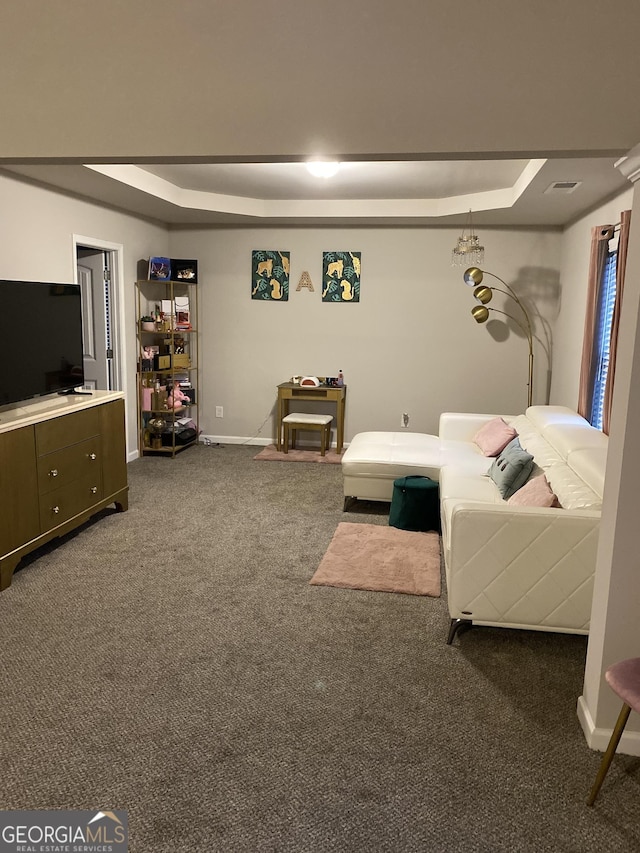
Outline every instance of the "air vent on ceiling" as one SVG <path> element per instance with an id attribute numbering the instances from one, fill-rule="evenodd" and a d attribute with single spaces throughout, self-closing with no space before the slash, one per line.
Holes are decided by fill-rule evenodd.
<path id="1" fill-rule="evenodd" d="M 582 181 L 556 181 L 549 186 L 544 192 L 544 194 L 567 194 L 571 193 L 579 187 L 582 183 Z"/>

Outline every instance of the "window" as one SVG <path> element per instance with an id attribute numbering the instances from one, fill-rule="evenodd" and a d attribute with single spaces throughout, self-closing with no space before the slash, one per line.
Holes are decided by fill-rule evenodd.
<path id="1" fill-rule="evenodd" d="M 603 272 L 595 327 L 594 356 L 596 365 L 589 422 L 598 429 L 603 429 L 603 411 L 606 382 L 609 368 L 611 332 L 616 293 L 616 279 L 617 251 L 610 251 L 607 256 Z"/>

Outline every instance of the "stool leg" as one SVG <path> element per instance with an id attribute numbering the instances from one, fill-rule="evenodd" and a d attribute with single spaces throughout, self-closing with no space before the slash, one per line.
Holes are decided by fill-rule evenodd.
<path id="1" fill-rule="evenodd" d="M 294 426 L 291 431 L 291 446 L 294 450 L 296 446 L 297 430 Z"/>
<path id="2" fill-rule="evenodd" d="M 615 753 L 625 727 L 631 710 L 630 706 L 625 703 L 622 707 L 607 748 L 603 758 L 594 783 L 587 801 L 587 805 L 592 806 L 603 783 Z"/>
<path id="3" fill-rule="evenodd" d="M 283 451 L 286 455 L 288 453 L 289 437 L 289 427 L 288 423 L 284 423 Z"/>
<path id="4" fill-rule="evenodd" d="M 326 449 L 326 445 L 327 433 L 326 427 L 323 426 L 321 429 L 321 456 L 325 456 Z"/>

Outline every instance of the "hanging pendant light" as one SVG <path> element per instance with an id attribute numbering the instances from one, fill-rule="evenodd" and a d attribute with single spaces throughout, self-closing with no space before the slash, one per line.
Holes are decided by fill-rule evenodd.
<path id="1" fill-rule="evenodd" d="M 464 228 L 461 235 L 457 240 L 457 244 L 452 251 L 451 260 L 451 266 L 479 266 L 483 264 L 484 260 L 484 246 L 481 245 L 478 237 L 474 232 L 472 220 L 472 213 L 470 208 L 466 226 Z"/>

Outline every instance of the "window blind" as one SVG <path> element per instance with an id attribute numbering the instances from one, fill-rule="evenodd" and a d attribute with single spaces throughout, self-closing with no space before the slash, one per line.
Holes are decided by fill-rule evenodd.
<path id="1" fill-rule="evenodd" d="M 602 429 L 603 423 L 603 411 L 605 390 L 609 366 L 612 321 L 616 294 L 616 278 L 617 250 L 608 254 L 604 267 L 599 297 L 598 311 L 596 323 L 595 348 L 596 367 L 591 408 L 590 423 L 598 429 Z"/>

